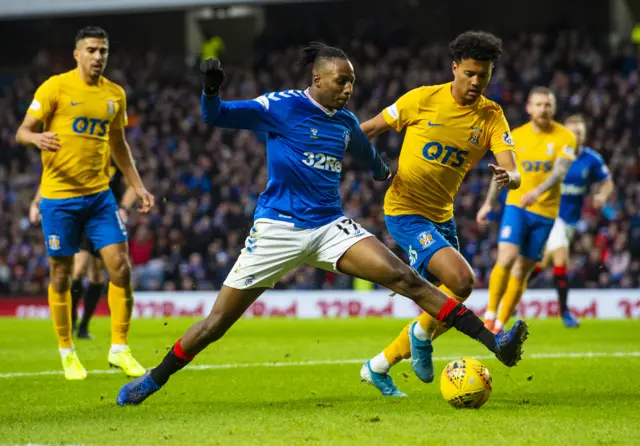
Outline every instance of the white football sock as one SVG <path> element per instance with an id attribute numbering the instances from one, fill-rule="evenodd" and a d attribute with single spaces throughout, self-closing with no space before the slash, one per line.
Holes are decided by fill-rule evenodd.
<path id="1" fill-rule="evenodd" d="M 504 323 L 501 321 L 500 320 L 496 320 L 494 326 L 496 330 L 502 330 L 504 327 Z"/>
<path id="2" fill-rule="evenodd" d="M 118 344 L 112 344 L 110 349 L 110 353 L 115 354 L 119 353 L 128 349 L 128 345 Z"/>
<path id="3" fill-rule="evenodd" d="M 422 341 L 426 341 L 429 340 L 429 336 L 427 332 L 424 330 L 419 322 L 415 322 L 413 330 L 413 335 L 418 339 Z"/>
<path id="4" fill-rule="evenodd" d="M 377 373 L 381 373 L 385 374 L 389 372 L 391 366 L 387 360 L 383 352 L 382 352 L 370 360 L 370 364 L 371 370 Z"/>
<path id="5" fill-rule="evenodd" d="M 484 318 L 486 320 L 495 320 L 496 318 L 496 313 L 494 312 L 489 311 L 485 311 Z"/>
<path id="6" fill-rule="evenodd" d="M 59 351 L 62 358 L 66 357 L 69 354 L 74 352 L 74 347 L 70 347 L 72 348 L 59 348 Z"/>

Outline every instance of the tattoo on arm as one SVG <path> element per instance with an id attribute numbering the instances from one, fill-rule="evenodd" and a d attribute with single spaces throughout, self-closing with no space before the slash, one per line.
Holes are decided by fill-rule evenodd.
<path id="1" fill-rule="evenodd" d="M 552 171 L 548 178 L 539 185 L 537 189 L 540 194 L 544 193 L 558 184 L 562 182 L 567 172 L 573 161 L 573 160 L 566 158 L 559 158 L 555 163 Z"/>
<path id="2" fill-rule="evenodd" d="M 484 202 L 484 204 L 489 204 L 487 205 L 493 206 L 497 198 L 499 191 L 498 185 L 497 185 L 496 181 L 494 181 L 492 176 L 490 183 L 488 192 Z"/>

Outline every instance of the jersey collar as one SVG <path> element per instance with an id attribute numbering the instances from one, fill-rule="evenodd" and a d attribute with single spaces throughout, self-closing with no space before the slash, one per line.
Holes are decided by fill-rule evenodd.
<path id="1" fill-rule="evenodd" d="M 309 88 L 307 88 L 304 92 L 304 93 L 310 102 L 321 110 L 330 117 L 333 117 L 337 111 L 338 110 L 330 110 L 323 106 L 313 99 L 309 92 Z"/>

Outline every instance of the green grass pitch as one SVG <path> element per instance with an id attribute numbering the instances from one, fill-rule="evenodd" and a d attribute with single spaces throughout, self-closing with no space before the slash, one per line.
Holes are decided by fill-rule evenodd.
<path id="1" fill-rule="evenodd" d="M 241 320 L 222 340 L 199 355 L 192 368 L 177 374 L 164 388 L 139 407 L 120 408 L 115 403 L 115 395 L 127 379 L 121 372 L 108 372 L 106 358 L 109 345 L 109 321 L 104 317 L 93 322 L 94 341 L 76 341 L 78 355 L 90 374 L 84 382 L 65 382 L 50 321 L 0 319 L 0 444 L 37 444 L 220 445 L 370 445 L 525 444 L 537 445 L 640 444 L 640 322 L 636 320 L 618 321 L 584 321 L 581 329 L 565 330 L 559 320 L 530 320 L 531 332 L 521 364 L 509 370 L 488 356 L 483 346 L 452 331 L 435 342 L 437 378 L 430 386 L 417 380 L 406 361 L 391 371 L 395 382 L 410 398 L 390 399 L 381 397 L 376 389 L 359 382 L 360 361 L 375 355 L 395 337 L 406 321 L 383 319 L 310 320 L 277 319 Z M 480 358 L 493 375 L 494 391 L 488 403 L 479 410 L 454 410 L 443 401 L 439 392 L 439 374 L 448 360 L 462 355 Z M 189 319 L 133 320 L 130 346 L 144 366 L 153 367 L 193 320 Z"/>

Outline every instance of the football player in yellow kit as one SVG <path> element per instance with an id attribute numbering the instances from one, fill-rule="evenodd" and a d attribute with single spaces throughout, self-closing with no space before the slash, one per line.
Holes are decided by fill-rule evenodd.
<path id="1" fill-rule="evenodd" d="M 408 255 L 412 267 L 430 281 L 442 284 L 443 291 L 461 302 L 473 292 L 475 278 L 471 267 L 459 252 L 457 233 L 453 215 L 453 199 L 466 173 L 491 150 L 496 157 L 497 165 L 491 164 L 496 187 L 519 188 L 520 182 L 510 129 L 500 106 L 482 95 L 491 78 L 494 63 L 502 53 L 501 40 L 490 33 L 470 31 L 459 36 L 449 44 L 454 81 L 445 84 L 419 87 L 407 93 L 377 116 L 360 126 L 370 139 L 391 129 L 406 132 L 399 160 L 398 171 L 386 195 L 384 205 L 387 228 L 394 239 Z M 397 389 L 388 373 L 391 367 L 403 359 L 412 357 L 412 366 L 417 376 L 424 382 L 433 381 L 432 341 L 448 328 L 427 314 L 423 314 L 403 329 L 397 339 L 374 358 L 364 364 L 361 370 L 361 379 L 376 386 L 386 396 L 406 396 Z M 520 321 L 512 336 L 527 337 L 527 325 Z"/>
<path id="2" fill-rule="evenodd" d="M 71 310 L 72 320 L 72 332 L 76 331 L 77 309 L 80 300 L 84 300 L 84 309 L 81 320 L 78 325 L 76 335 L 78 339 L 94 339 L 89 332 L 89 323 L 97 306 L 104 289 L 105 275 L 105 267 L 99 252 L 94 250 L 91 241 L 83 234 L 79 250 L 74 256 L 74 262 L 70 292 L 72 297 L 72 306 Z M 128 211 L 137 199 L 134 188 L 127 185 L 120 171 L 112 164 L 110 168 L 110 188 L 119 204 L 119 211 L 122 221 L 126 226 L 128 218 Z M 29 207 L 29 219 L 32 224 L 41 222 L 40 204 L 42 197 L 39 187 Z M 83 279 L 86 276 L 90 285 L 84 290 Z"/>
<path id="3" fill-rule="evenodd" d="M 50 261 L 49 303 L 66 379 L 77 380 L 86 378 L 86 372 L 76 354 L 71 337 L 71 305 L 70 282 L 73 266 L 73 256 L 79 251 L 82 233 L 86 235 L 103 259 L 110 276 L 108 299 L 111 315 L 112 344 L 108 356 L 109 363 L 124 370 L 128 375 L 139 376 L 146 371 L 132 356 L 128 343 L 128 334 L 133 306 L 131 271 L 128 254 L 126 229 L 121 219 L 115 199 L 109 188 L 109 169 L 111 156 L 142 202 L 141 212 L 148 212 L 154 205 L 153 196 L 145 189 L 134 163 L 124 132 L 127 121 L 125 92 L 121 87 L 102 76 L 109 54 L 108 34 L 99 27 L 85 27 L 77 33 L 74 52 L 77 69 L 51 77 L 39 87 L 16 136 L 17 141 L 24 145 L 34 145 L 41 150 L 43 168 L 40 209 L 45 240 Z"/>
<path id="4" fill-rule="evenodd" d="M 536 262 L 542 259 L 544 248 L 558 213 L 561 196 L 561 184 L 575 157 L 576 137 L 571 131 L 553 119 L 556 108 L 556 100 L 552 91 L 544 87 L 537 87 L 531 90 L 527 105 L 527 111 L 531 118 L 530 122 L 515 129 L 513 133 L 516 144 L 518 161 L 522 177 L 522 187 L 508 193 L 502 218 L 499 237 L 498 256 L 490 277 L 489 290 L 489 301 L 485 315 L 485 325 L 495 333 L 500 332 L 511 316 L 526 287 L 528 277 Z M 484 223 L 497 197 L 497 187 L 491 186 L 486 199 L 477 216 L 478 223 Z M 501 302 L 500 313 L 495 316 Z"/>

